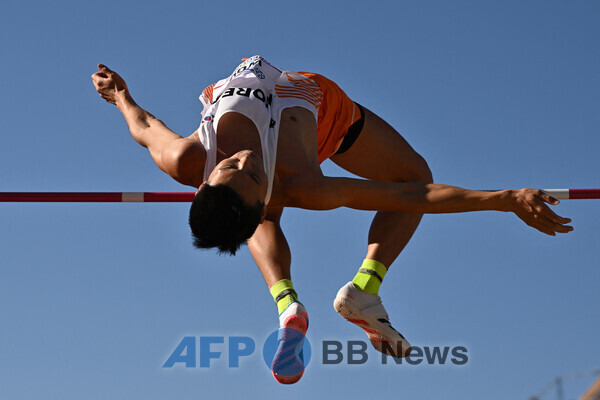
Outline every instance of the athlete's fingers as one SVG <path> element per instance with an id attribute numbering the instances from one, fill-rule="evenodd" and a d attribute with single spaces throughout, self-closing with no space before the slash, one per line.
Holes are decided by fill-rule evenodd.
<path id="1" fill-rule="evenodd" d="M 556 232 L 561 233 L 568 233 L 574 230 L 575 229 L 571 226 L 563 225 L 558 225 L 558 226 L 555 230 Z"/>
<path id="2" fill-rule="evenodd" d="M 93 76 L 95 75 L 96 76 L 106 79 L 110 78 L 109 77 L 105 72 L 96 72 Z"/>
<path id="3" fill-rule="evenodd" d="M 539 212 L 546 216 L 548 219 L 557 224 L 563 224 L 570 223 L 572 219 L 562 217 L 558 215 L 549 207 L 544 203 L 540 200 L 536 208 L 538 212 Z"/>
<path id="4" fill-rule="evenodd" d="M 114 72 L 110 69 L 105 65 L 101 63 L 99 63 L 98 66 L 99 70 L 105 72 L 110 73 Z"/>
<path id="5" fill-rule="evenodd" d="M 536 213 L 537 214 L 533 217 L 537 220 L 547 229 L 549 229 L 555 232 L 566 233 L 572 231 L 572 227 L 564 225 L 563 224 L 570 220 L 560 217 L 553 213 L 545 204 L 540 202 L 541 203 L 533 207 Z"/>
<path id="6" fill-rule="evenodd" d="M 556 236 L 556 233 L 550 229 L 547 228 L 547 227 L 539 225 L 534 225 L 532 224 L 531 226 L 541 232 L 550 236 Z"/>
<path id="7" fill-rule="evenodd" d="M 559 200 L 553 197 L 548 194 L 541 191 L 540 191 L 538 195 L 537 196 L 547 203 L 554 205 L 558 205 L 560 202 Z"/>
<path id="8" fill-rule="evenodd" d="M 555 224 L 553 223 L 549 220 L 542 214 L 537 213 L 533 215 L 533 219 L 534 219 L 537 226 L 537 227 L 545 233 L 550 233 L 554 234 L 555 230 Z"/>
<path id="9" fill-rule="evenodd" d="M 540 191 L 538 194 L 536 194 L 534 198 L 541 203 L 545 205 L 544 203 L 547 203 L 553 205 L 557 205 L 561 202 L 559 200 L 545 193 Z"/>
<path id="10" fill-rule="evenodd" d="M 102 82 L 100 81 L 105 80 L 109 79 L 109 77 L 105 72 L 99 71 L 91 75 L 92 80 L 95 82 Z"/>
<path id="11" fill-rule="evenodd" d="M 517 213 L 526 224 L 550 236 L 556 236 L 556 233 L 566 233 L 572 231 L 574 227 L 563 225 L 572 221 L 570 219 L 561 217 L 554 213 L 546 203 L 551 204 L 558 204 L 558 200 L 546 195 L 541 192 L 532 192 L 533 196 L 526 196 L 519 201 L 520 209 Z"/>
<path id="12" fill-rule="evenodd" d="M 554 223 L 550 220 L 546 220 L 546 222 L 545 226 L 555 232 L 560 233 L 567 233 L 572 231 L 573 227 L 571 226 Z"/>
<path id="13" fill-rule="evenodd" d="M 543 223 L 546 228 L 558 233 L 567 233 L 573 230 L 573 226 L 564 225 L 560 223 L 557 223 L 549 219 L 545 216 L 543 216 Z"/>
<path id="14" fill-rule="evenodd" d="M 545 215 L 551 220 L 556 223 L 564 225 L 569 223 L 573 221 L 569 218 L 563 217 L 556 214 L 551 210 L 549 208 L 545 208 L 544 211 Z"/>
<path id="15" fill-rule="evenodd" d="M 534 206 L 522 218 L 525 223 L 530 226 L 550 236 L 554 236 L 558 233 L 568 233 L 574 229 L 570 226 L 563 225 L 553 221 L 544 214 L 539 206 Z M 531 206 L 528 203 L 527 206 Z"/>
<path id="16" fill-rule="evenodd" d="M 103 78 L 110 78 L 115 73 L 103 64 L 99 63 L 98 66 L 99 71 L 98 71 L 94 74 Z"/>
<path id="17" fill-rule="evenodd" d="M 556 233 L 566 233 L 565 228 L 560 225 L 558 225 L 554 224 L 547 220 L 544 220 L 541 224 L 541 231 L 545 233 L 552 236 L 556 236 Z"/>
<path id="18" fill-rule="evenodd" d="M 99 72 L 97 72 L 93 74 L 92 73 L 91 77 L 93 81 L 95 84 L 101 80 L 101 78 L 106 78 L 102 76 L 101 76 Z"/>
<path id="19" fill-rule="evenodd" d="M 109 81 L 108 83 L 107 79 L 98 77 L 93 77 L 93 83 L 97 91 L 100 92 L 104 90 L 109 87 Z"/>

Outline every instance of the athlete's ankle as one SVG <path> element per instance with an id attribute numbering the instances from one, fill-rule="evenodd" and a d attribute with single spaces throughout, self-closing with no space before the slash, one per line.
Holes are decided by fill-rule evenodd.
<path id="1" fill-rule="evenodd" d="M 360 290 L 374 295 L 378 295 L 379 289 L 387 270 L 386 266 L 378 261 L 366 258 L 352 281 L 355 287 Z"/>
<path id="2" fill-rule="evenodd" d="M 296 292 L 293 288 L 292 280 L 286 279 L 282 279 L 276 283 L 270 288 L 270 292 L 277 306 L 278 310 L 278 314 L 280 315 L 293 304 L 297 302 L 301 304 L 298 300 L 298 296 Z"/>

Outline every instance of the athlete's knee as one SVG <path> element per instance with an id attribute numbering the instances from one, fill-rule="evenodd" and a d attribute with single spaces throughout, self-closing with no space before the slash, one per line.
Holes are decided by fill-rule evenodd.
<path id="1" fill-rule="evenodd" d="M 433 183 L 433 177 L 431 169 L 430 169 L 428 164 L 425 159 L 421 157 L 422 162 L 420 167 L 419 170 L 419 176 L 420 182 Z"/>
<path id="2" fill-rule="evenodd" d="M 418 182 L 433 183 L 433 176 L 428 164 L 424 158 L 417 154 L 416 158 L 413 162 L 409 174 L 401 181 L 408 182 Z"/>

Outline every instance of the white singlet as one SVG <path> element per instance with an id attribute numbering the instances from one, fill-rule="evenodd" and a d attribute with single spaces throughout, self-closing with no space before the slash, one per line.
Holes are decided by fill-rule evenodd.
<path id="1" fill-rule="evenodd" d="M 204 89 L 200 98 L 204 106 L 201 125 L 198 130 L 200 140 L 206 151 L 207 155 L 204 171 L 205 182 L 217 164 L 217 140 L 218 122 L 223 115 L 229 112 L 237 112 L 251 119 L 255 125 L 260 136 L 264 169 L 268 179 L 268 186 L 265 205 L 270 201 L 274 177 L 281 112 L 284 108 L 300 106 L 310 110 L 318 121 L 318 110 L 322 95 L 320 87 L 315 81 L 295 72 L 285 71 L 275 67 L 260 56 L 254 56 L 246 60 L 235 69 L 232 75 Z"/>

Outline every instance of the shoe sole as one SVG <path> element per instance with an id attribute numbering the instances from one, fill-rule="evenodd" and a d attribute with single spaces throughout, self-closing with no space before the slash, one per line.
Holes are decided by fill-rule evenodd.
<path id="1" fill-rule="evenodd" d="M 395 343 L 386 338 L 381 332 L 371 326 L 362 313 L 353 311 L 358 308 L 347 303 L 351 303 L 345 299 L 340 299 L 336 298 L 334 301 L 334 307 L 337 313 L 349 322 L 361 328 L 367 335 L 373 347 L 378 351 L 384 354 L 394 357 L 405 357 L 411 353 L 411 347 L 409 343 L 402 334 L 398 333 L 402 339 L 402 343 Z"/>
<path id="2" fill-rule="evenodd" d="M 303 375 L 304 369 L 304 363 L 298 356 L 302 354 L 302 348 L 308 325 L 307 319 L 302 315 L 291 315 L 284 321 L 282 329 L 281 340 L 278 350 L 272 362 L 271 367 L 272 374 L 275 380 L 282 384 L 293 384 L 299 381 Z M 300 345 L 300 352 L 296 351 Z"/>

